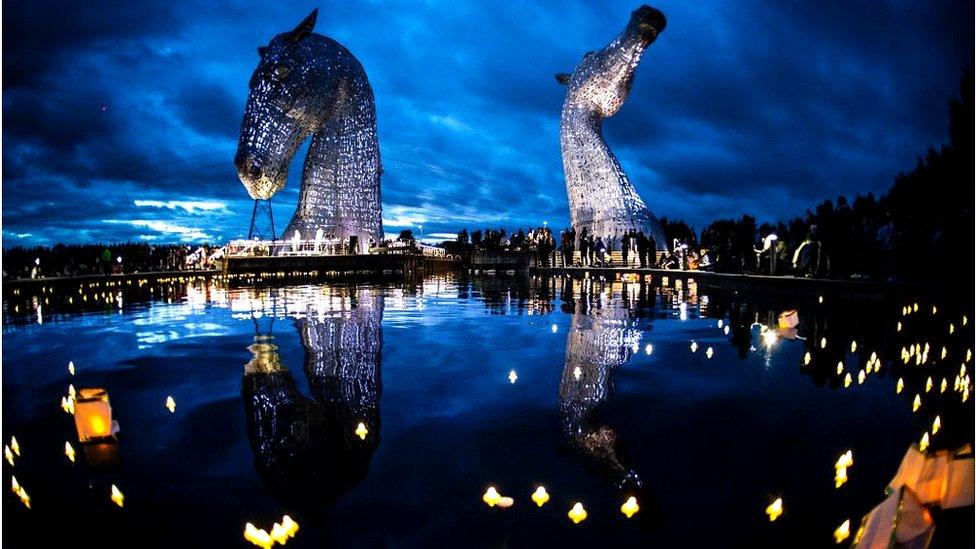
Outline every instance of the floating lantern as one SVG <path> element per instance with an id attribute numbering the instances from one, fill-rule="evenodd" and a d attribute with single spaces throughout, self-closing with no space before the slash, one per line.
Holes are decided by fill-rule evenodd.
<path id="1" fill-rule="evenodd" d="M 933 422 L 932 429 L 932 434 L 934 435 L 938 433 L 938 432 L 941 428 L 941 423 L 940 416 L 937 415 L 934 420 Z"/>
<path id="2" fill-rule="evenodd" d="M 921 406 L 921 402 L 920 395 L 916 393 L 913 403 L 913 412 L 917 411 L 920 407 Z"/>
<path id="3" fill-rule="evenodd" d="M 947 385 L 947 379 L 943 377 L 940 387 L 940 393 L 944 393 L 946 391 Z"/>
<path id="4" fill-rule="evenodd" d="M 706 350 L 706 357 L 709 359 L 711 359 L 714 353 L 713 349 L 710 345 Z"/>
<path id="5" fill-rule="evenodd" d="M 75 449 L 71 446 L 70 442 L 66 441 L 64 448 L 64 452 L 69 461 L 73 463 L 75 462 Z"/>
<path id="6" fill-rule="evenodd" d="M 926 381 L 925 390 L 925 392 L 929 392 L 931 389 L 933 385 L 933 381 L 931 377 L 928 377 Z"/>
<path id="7" fill-rule="evenodd" d="M 645 352 L 647 355 L 651 355 L 653 351 L 653 345 L 649 343 L 645 346 Z"/>
<path id="8" fill-rule="evenodd" d="M 827 341 L 826 337 L 822 337 L 820 344 L 821 349 L 825 349 L 827 345 Z"/>
<path id="9" fill-rule="evenodd" d="M 692 341 L 690 347 L 692 353 L 695 353 L 699 347 L 697 342 L 696 341 Z"/>
<path id="10" fill-rule="evenodd" d="M 550 497 L 546 490 L 544 486 L 540 485 L 536 489 L 531 496 L 531 499 L 536 503 L 538 507 L 542 507 L 543 505 L 549 501 Z"/>
<path id="11" fill-rule="evenodd" d="M 804 356 L 803 362 L 805 366 L 809 365 L 812 359 L 811 353 L 807 352 L 806 352 Z"/>
<path id="12" fill-rule="evenodd" d="M 490 507 L 497 505 L 502 496 L 499 494 L 494 486 L 489 486 L 486 491 L 482 498 L 485 503 Z"/>
<path id="13" fill-rule="evenodd" d="M 10 446 L 11 450 L 19 457 L 21 455 L 19 443 L 14 435 L 11 437 Z"/>
<path id="14" fill-rule="evenodd" d="M 850 520 L 848 519 L 843 522 L 834 532 L 833 534 L 836 544 L 840 544 L 849 537 L 850 533 Z"/>
<path id="15" fill-rule="evenodd" d="M 850 347 L 850 351 L 851 353 L 855 353 L 857 349 L 857 345 L 856 341 L 852 341 Z"/>
<path id="16" fill-rule="evenodd" d="M 852 377 L 850 373 L 847 373 L 844 378 L 844 386 L 845 388 L 849 387 L 852 383 Z"/>
<path id="17" fill-rule="evenodd" d="M 20 489 L 20 485 L 15 476 L 11 476 L 11 488 L 12 492 L 16 494 Z"/>
<path id="18" fill-rule="evenodd" d="M 286 531 L 283 526 L 279 523 L 275 522 L 270 533 L 270 536 L 275 542 L 283 545 L 287 543 L 289 537 Z"/>
<path id="19" fill-rule="evenodd" d="M 107 392 L 101 388 L 84 388 L 79 391 L 75 404 L 75 410 L 74 419 L 79 441 L 83 443 L 93 440 L 114 436 L 118 429 L 112 418 L 112 411 Z"/>
<path id="20" fill-rule="evenodd" d="M 723 331 L 725 335 L 729 335 L 730 331 L 730 327 L 727 325 L 726 325 L 723 330 Z"/>
<path id="21" fill-rule="evenodd" d="M 777 319 L 777 324 L 780 329 L 789 329 L 796 328 L 799 323 L 799 318 L 797 310 L 788 310 L 780 313 Z"/>
<path id="22" fill-rule="evenodd" d="M 66 397 L 62 397 L 61 402 L 61 407 L 66 413 L 70 414 L 74 414 L 74 400 Z"/>
<path id="23" fill-rule="evenodd" d="M 511 384 L 513 384 L 517 382 L 518 376 L 515 370 L 514 369 L 509 371 L 509 373 L 507 377 Z"/>
<path id="24" fill-rule="evenodd" d="M 120 508 L 124 506 L 124 496 L 115 484 L 111 484 L 111 493 L 110 497 L 113 502 L 120 507 Z"/>
<path id="25" fill-rule="evenodd" d="M 299 529 L 299 525 L 288 515 L 284 515 L 281 523 L 283 527 L 290 537 L 294 537 Z"/>
<path id="26" fill-rule="evenodd" d="M 18 489 L 16 493 L 22 503 L 27 509 L 31 509 L 31 499 L 25 489 L 21 485 Z"/>
<path id="27" fill-rule="evenodd" d="M 901 332 L 902 330 L 902 324 L 899 320 L 899 322 L 897 322 L 896 329 L 897 332 Z"/>
<path id="28" fill-rule="evenodd" d="M 628 518 L 630 518 L 639 511 L 639 506 L 637 502 L 636 497 L 631 496 L 621 505 L 620 509 L 623 514 Z"/>
<path id="29" fill-rule="evenodd" d="M 947 350 L 945 346 L 943 346 L 941 350 L 940 358 L 943 360 L 946 358 L 947 354 Z"/>
<path id="30" fill-rule="evenodd" d="M 919 443 L 919 448 L 920 452 L 925 452 L 929 445 L 929 436 L 927 431 L 923 435 Z"/>
<path id="31" fill-rule="evenodd" d="M 176 405 L 174 398 L 172 396 L 168 396 L 166 400 L 164 406 L 172 413 L 176 412 L 175 411 Z"/>
<path id="32" fill-rule="evenodd" d="M 896 394 L 900 394 L 901 393 L 904 387 L 904 383 L 902 378 L 899 378 L 896 385 Z"/>
<path id="33" fill-rule="evenodd" d="M 835 469 L 835 488 L 839 488 L 848 481 L 847 473 L 847 467 L 840 467 Z"/>
<path id="34" fill-rule="evenodd" d="M 363 422 L 359 422 L 356 429 L 355 428 L 354 434 L 358 436 L 361 440 L 365 440 L 368 433 L 368 430 L 366 426 Z"/>
<path id="35" fill-rule="evenodd" d="M 765 511 L 769 518 L 770 522 L 775 521 L 783 512 L 783 505 L 782 498 L 776 498 L 766 509 Z"/>
<path id="36" fill-rule="evenodd" d="M 557 324 L 552 324 L 551 329 L 552 333 L 557 333 L 558 329 L 558 328 Z"/>
<path id="37" fill-rule="evenodd" d="M 264 549 L 270 549 L 275 543 L 268 532 L 263 529 L 258 529 L 251 523 L 247 523 L 245 527 L 244 538 L 251 543 Z"/>
<path id="38" fill-rule="evenodd" d="M 858 383 L 859 385 L 864 383 L 866 377 L 866 373 L 863 369 L 859 371 L 858 376 Z"/>
<path id="39" fill-rule="evenodd" d="M 72 361 L 69 361 L 68 366 L 67 368 L 70 375 L 74 376 L 75 374 L 75 367 Z"/>
<path id="40" fill-rule="evenodd" d="M 587 513 L 581 502 L 576 502 L 567 515 L 576 525 L 581 522 L 587 518 Z"/>
<path id="41" fill-rule="evenodd" d="M 11 467 L 15 466 L 14 461 L 14 455 L 8 445 L 4 445 L 4 457 Z"/>

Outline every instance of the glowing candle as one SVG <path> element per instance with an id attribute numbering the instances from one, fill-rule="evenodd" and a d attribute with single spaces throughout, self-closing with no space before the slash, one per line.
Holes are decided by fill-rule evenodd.
<path id="1" fill-rule="evenodd" d="M 11 450 L 19 457 L 21 455 L 19 443 L 14 435 L 11 437 L 10 446 Z"/>
<path id="2" fill-rule="evenodd" d="M 75 374 L 75 367 L 72 361 L 69 361 L 68 366 L 67 368 L 70 375 L 74 376 Z"/>
<path id="3" fill-rule="evenodd" d="M 113 502 L 120 507 L 124 507 L 124 496 L 117 486 L 113 483 L 111 486 L 111 493 L 110 497 Z"/>
<path id="4" fill-rule="evenodd" d="M 84 442 L 95 439 L 108 437 L 113 435 L 112 409 L 109 403 L 108 394 L 104 389 L 96 388 L 85 388 L 80 391 L 76 402 L 74 419 L 79 441 Z"/>
<path id="5" fill-rule="evenodd" d="M 902 324 L 899 320 L 899 322 L 897 322 L 896 330 L 897 332 L 901 332 L 902 328 Z"/>
<path id="6" fill-rule="evenodd" d="M 164 406 L 172 413 L 174 413 L 176 408 L 176 404 L 174 399 L 172 396 L 168 396 L 165 402 Z"/>
<path id="7" fill-rule="evenodd" d="M 863 384 L 864 381 L 866 377 L 866 374 L 864 370 L 860 370 L 858 374 L 858 385 Z"/>
<path id="8" fill-rule="evenodd" d="M 71 445 L 67 440 L 65 443 L 64 450 L 65 455 L 73 464 L 75 461 L 75 451 Z"/>
<path id="9" fill-rule="evenodd" d="M 365 440 L 368 433 L 368 429 L 363 422 L 359 422 L 357 427 L 353 433 L 358 436 L 361 440 Z"/>
<path id="10" fill-rule="evenodd" d="M 852 377 L 850 373 L 845 374 L 844 382 L 844 386 L 845 388 L 849 387 L 852 383 Z"/>
<path id="11" fill-rule="evenodd" d="M 706 350 L 706 357 L 709 359 L 711 359 L 714 353 L 713 349 L 712 347 L 708 347 Z"/>
<path id="12" fill-rule="evenodd" d="M 247 523 L 245 527 L 244 538 L 251 543 L 264 549 L 269 549 L 273 546 L 275 542 L 271 537 L 269 533 L 263 529 L 258 529 L 251 523 Z"/>
<path id="13" fill-rule="evenodd" d="M 920 407 L 921 405 L 921 401 L 920 396 L 921 395 L 917 394 L 916 395 L 913 402 L 913 412 L 917 411 Z"/>
<path id="14" fill-rule="evenodd" d="M 850 351 L 851 353 L 855 353 L 857 349 L 857 345 L 856 341 L 852 341 L 850 347 Z"/>
<path id="15" fill-rule="evenodd" d="M 783 503 L 782 498 L 776 498 L 766 509 L 765 511 L 769 518 L 770 522 L 775 521 L 783 512 Z"/>
<path id="16" fill-rule="evenodd" d="M 804 356 L 803 362 L 805 366 L 810 364 L 812 357 L 810 353 L 806 352 Z"/>
<path id="17" fill-rule="evenodd" d="M 850 533 L 850 520 L 848 519 L 843 522 L 834 532 L 833 534 L 835 541 L 835 543 L 839 544 L 849 537 Z"/>
<path id="18" fill-rule="evenodd" d="M 934 420 L 933 422 L 932 429 L 932 434 L 934 435 L 938 433 L 938 432 L 941 428 L 941 420 L 939 415 L 937 415 Z"/>
<path id="19" fill-rule="evenodd" d="M 16 494 L 20 489 L 21 487 L 15 476 L 11 476 L 11 488 L 12 492 Z"/>
<path id="20" fill-rule="evenodd" d="M 587 518 L 587 513 L 581 502 L 576 502 L 567 515 L 576 525 L 581 522 Z"/>
<path id="21" fill-rule="evenodd" d="M 929 392 L 931 389 L 933 385 L 933 381 L 931 377 L 928 377 L 926 381 L 925 390 L 925 392 Z"/>
<path id="22" fill-rule="evenodd" d="M 8 445 L 4 445 L 4 456 L 6 460 L 12 468 L 14 465 L 14 455 Z"/>
<path id="23" fill-rule="evenodd" d="M 620 509 L 623 514 L 628 518 L 630 518 L 639 511 L 639 506 L 637 502 L 636 497 L 631 496 L 621 505 Z"/>
<path id="24" fill-rule="evenodd" d="M 943 361 L 946 358 L 947 354 L 947 348 L 943 346 L 941 350 L 940 357 Z"/>
<path id="25" fill-rule="evenodd" d="M 289 538 L 287 532 L 284 528 L 280 523 L 275 522 L 270 533 L 270 537 L 277 543 L 282 545 L 286 544 Z"/>
<path id="26" fill-rule="evenodd" d="M 530 497 L 536 503 L 538 507 L 542 507 L 546 503 L 549 501 L 550 497 L 545 488 L 546 487 L 539 485 Z"/>
<path id="27" fill-rule="evenodd" d="M 820 340 L 820 345 L 822 349 L 826 348 L 827 344 L 827 340 L 826 337 L 822 337 L 821 342 Z"/>
<path id="28" fill-rule="evenodd" d="M 927 431 L 923 435 L 919 443 L 919 452 L 925 452 L 929 445 L 929 436 Z"/>
<path id="29" fill-rule="evenodd" d="M 518 380 L 518 375 L 514 369 L 509 371 L 508 377 L 508 379 L 512 385 L 513 384 Z"/>
<path id="30" fill-rule="evenodd" d="M 901 393 L 904 387 L 904 383 L 902 378 L 899 378 L 896 385 L 896 393 Z"/>
<path id="31" fill-rule="evenodd" d="M 843 362 L 839 361 L 836 369 L 837 375 L 841 375 L 844 371 L 844 366 Z"/>
<path id="32" fill-rule="evenodd" d="M 943 378 L 940 385 L 940 393 L 944 393 L 946 391 L 947 387 L 947 379 Z"/>

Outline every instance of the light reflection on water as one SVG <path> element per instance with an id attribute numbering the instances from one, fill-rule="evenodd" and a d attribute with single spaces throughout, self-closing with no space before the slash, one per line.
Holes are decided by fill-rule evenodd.
<path id="1" fill-rule="evenodd" d="M 151 530 L 162 539 L 180 539 L 176 529 L 159 526 L 207 519 L 195 539 L 220 545 L 238 543 L 244 522 L 269 523 L 288 511 L 304 527 L 292 544 L 430 545 L 475 540 L 474 544 L 635 542 L 749 544 L 813 538 L 829 544 L 834 527 L 848 517 L 853 523 L 878 503 L 906 448 L 940 415 L 943 426 L 932 447 L 952 447 L 972 440 L 972 407 L 951 387 L 973 335 L 958 319 L 951 335 L 944 325 L 965 313 L 949 304 L 903 317 L 903 303 L 749 299 L 671 279 L 666 285 L 557 278 L 431 280 L 353 285 L 304 282 L 257 286 L 222 280 L 125 287 L 112 298 L 64 301 L 77 290 L 46 292 L 47 305 L 26 294 L 4 302 L 4 434 L 15 434 L 29 452 L 15 468 L 19 481 L 30 488 L 35 507 L 29 514 L 9 504 L 3 509 L 17 541 L 46 519 L 78 526 L 97 516 L 116 525 L 110 543 Z M 121 466 L 103 472 L 66 464 L 59 449 L 73 434 L 57 403 L 67 384 L 106 386 L 121 424 Z M 933 350 L 927 368 L 903 364 L 900 349 L 915 344 L 948 349 L 945 361 Z M 518 501 L 513 510 L 488 510 L 479 500 L 487 484 L 496 484 Z M 858 457 L 845 487 L 833 488 L 833 461 L 849 447 Z M 872 351 L 882 358 L 882 370 L 845 389 L 837 364 L 856 378 Z M 117 482 L 128 498 L 124 514 L 115 513 L 96 488 Z M 771 525 L 761 511 L 773 496 L 782 496 L 788 513 Z M 564 517 L 572 501 L 585 501 L 590 518 L 575 526 Z M 641 502 L 641 513 L 627 521 L 616 508 L 632 494 Z M 776 327 L 781 311 L 798 308 L 800 323 L 795 331 Z M 553 500 L 540 510 L 527 498 L 539 483 L 546 485 Z M 948 378 L 947 393 L 925 393 L 925 380 Z M 172 416 L 161 405 L 170 393 L 180 405 Z M 922 394 L 923 407 L 912 414 L 911 399 Z M 69 359 L 79 368 L 73 380 L 64 369 Z M 905 391 L 895 394 L 897 378 L 904 379 Z M 369 432 L 362 438 L 355 433 L 360 422 Z"/>

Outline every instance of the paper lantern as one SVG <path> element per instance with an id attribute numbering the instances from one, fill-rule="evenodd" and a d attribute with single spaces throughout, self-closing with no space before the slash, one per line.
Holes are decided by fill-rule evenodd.
<path id="1" fill-rule="evenodd" d="M 83 443 L 94 440 L 114 437 L 118 430 L 117 424 L 113 424 L 111 407 L 107 391 L 101 388 L 83 388 L 77 392 L 74 419 L 79 441 Z"/>
<path id="2" fill-rule="evenodd" d="M 796 328 L 799 323 L 799 316 L 797 310 L 789 310 L 781 313 L 778 317 L 778 327 L 781 329 L 787 329 Z"/>

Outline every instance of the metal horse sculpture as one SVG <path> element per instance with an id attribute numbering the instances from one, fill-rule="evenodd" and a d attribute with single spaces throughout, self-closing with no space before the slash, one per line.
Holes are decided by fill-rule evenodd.
<path id="1" fill-rule="evenodd" d="M 655 239 L 658 251 L 668 249 L 662 228 L 636 191 L 602 136 L 601 129 L 602 120 L 615 114 L 625 102 L 631 89 L 635 71 L 645 50 L 666 27 L 666 19 L 660 11 L 645 5 L 634 11 L 627 26 L 621 34 L 600 51 L 587 53 L 571 75 L 557 74 L 557 80 L 568 87 L 562 111 L 560 132 L 563 164 L 569 201 L 571 221 L 578 234 L 585 228 L 591 235 L 618 239 L 626 232 L 635 230 Z"/>
<path id="2" fill-rule="evenodd" d="M 318 14 L 316 9 L 293 30 L 275 36 L 267 46 L 258 48 L 260 61 L 251 79 L 235 163 L 239 176 L 252 199 L 269 199 L 285 185 L 289 166 L 296 149 L 311 135 L 313 139 L 304 164 L 298 207 L 284 234 L 289 238 L 298 233 L 300 239 L 334 238 L 345 242 L 354 236 L 358 241 L 358 252 L 366 251 L 370 241 L 379 243 L 383 236 L 381 212 L 380 184 L 381 164 L 376 128 L 374 96 L 362 65 L 347 49 L 332 39 L 312 32 Z"/>

